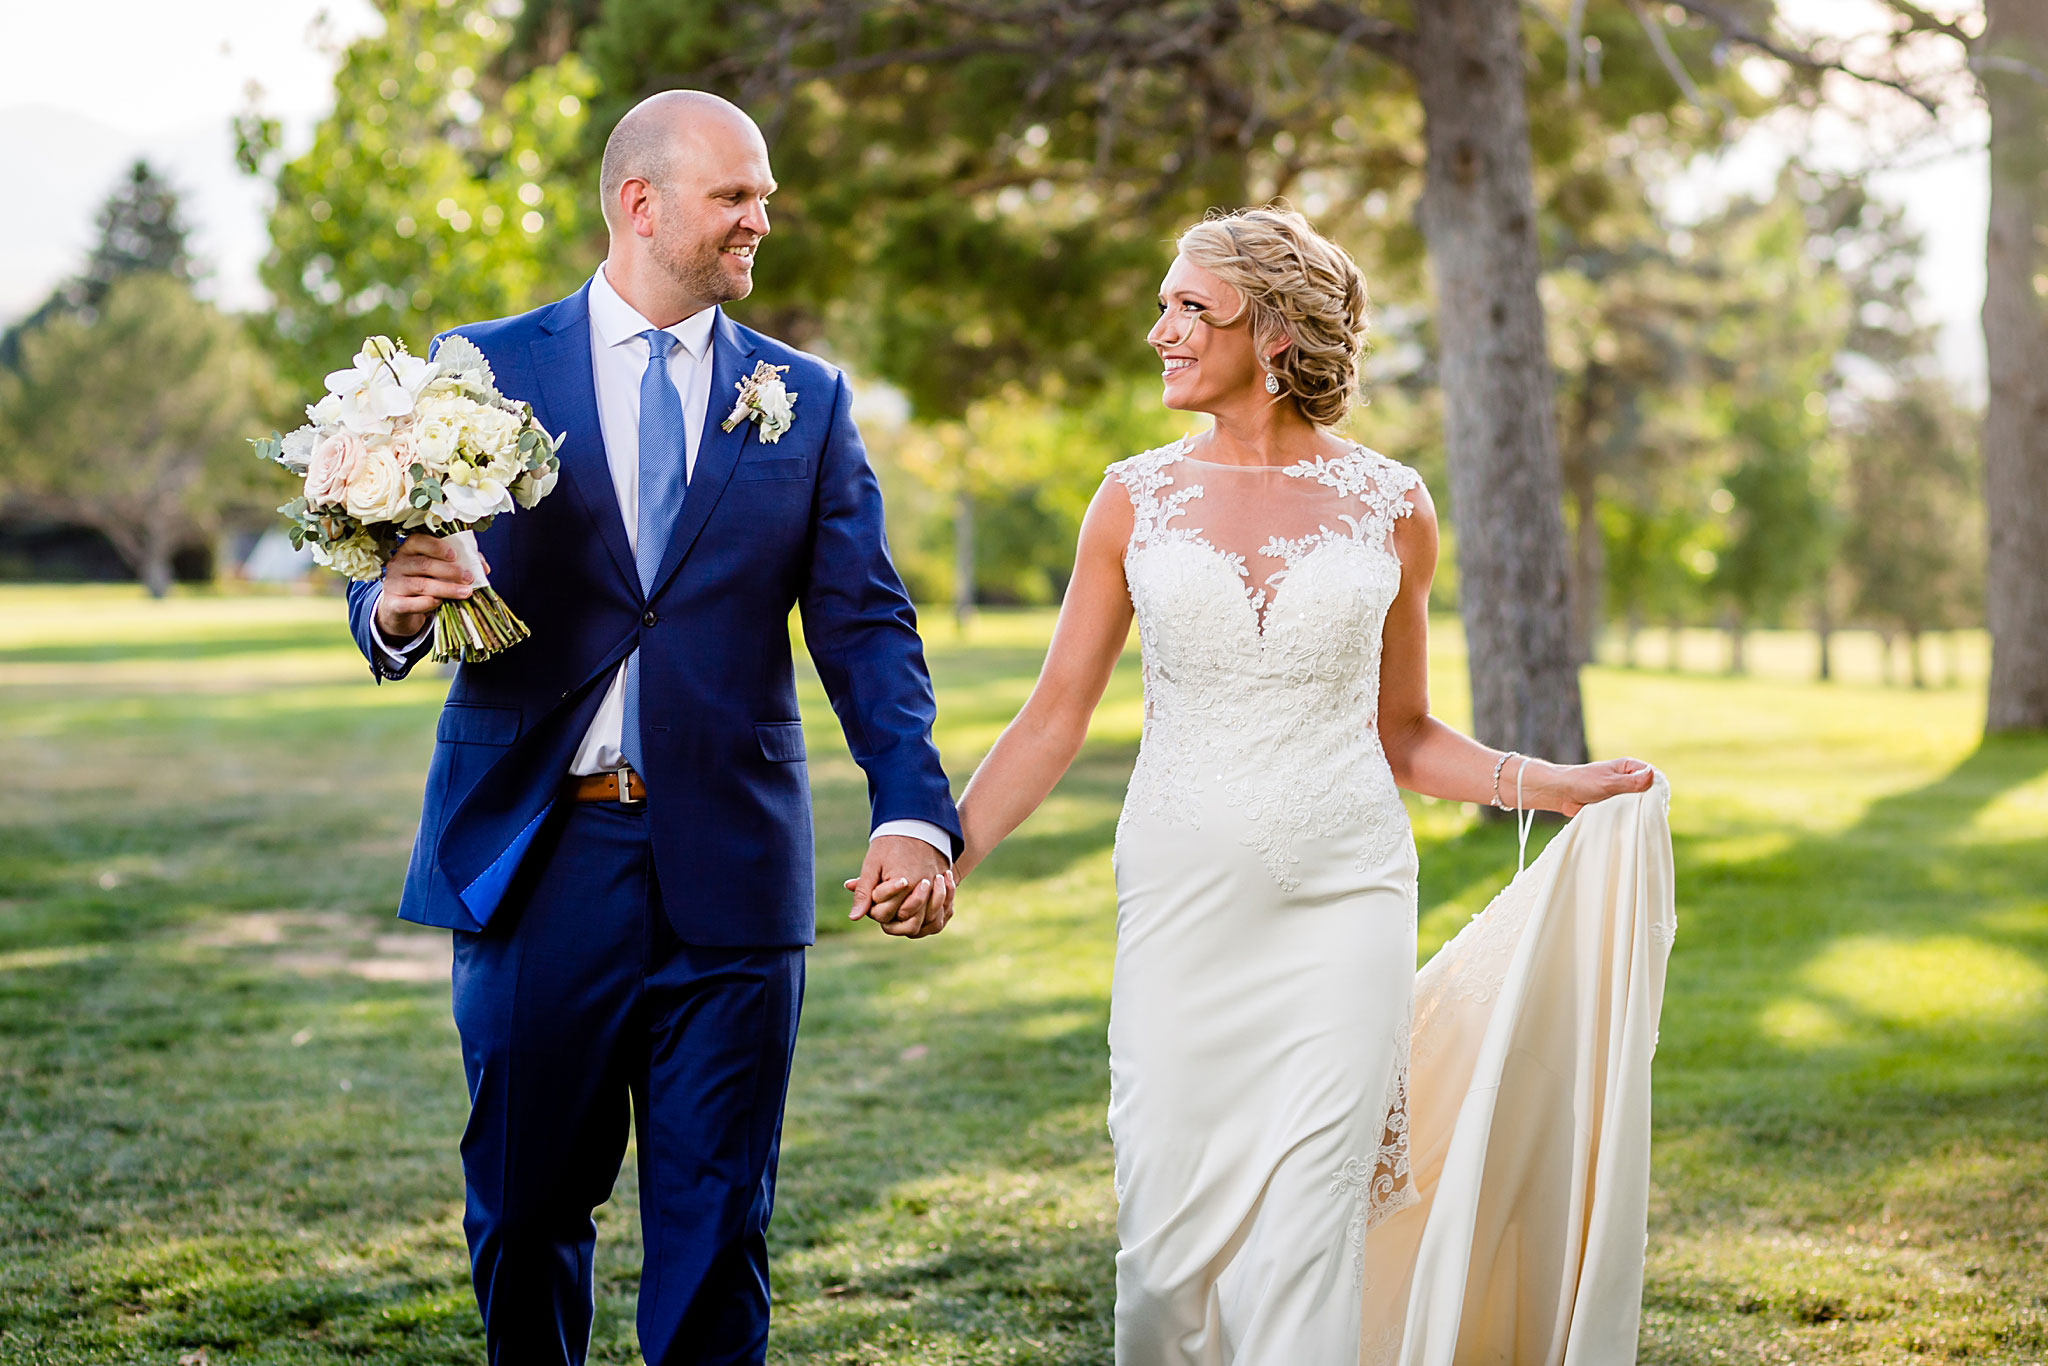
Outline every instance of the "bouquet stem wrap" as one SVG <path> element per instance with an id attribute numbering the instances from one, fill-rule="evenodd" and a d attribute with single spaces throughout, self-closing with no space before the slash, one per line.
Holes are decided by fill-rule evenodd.
<path id="1" fill-rule="evenodd" d="M 529 637 L 530 631 L 490 585 L 473 532 L 463 531 L 444 538 L 460 566 L 473 577 L 473 593 L 468 599 L 444 602 L 436 613 L 434 639 L 431 656 L 436 661 L 480 662 Z"/>

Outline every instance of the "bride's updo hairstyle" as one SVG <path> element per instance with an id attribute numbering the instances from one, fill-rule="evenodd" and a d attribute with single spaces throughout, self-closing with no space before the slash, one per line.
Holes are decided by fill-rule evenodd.
<path id="1" fill-rule="evenodd" d="M 1340 424 L 1358 399 L 1358 362 L 1367 330 L 1368 298 L 1362 274 L 1345 249 L 1316 232 L 1300 213 L 1279 208 L 1253 208 L 1209 216 L 1179 235 L 1177 252 L 1237 290 L 1245 303 L 1234 322 L 1248 315 L 1252 340 L 1262 358 L 1283 335 L 1292 343 L 1268 362 L 1282 389 L 1308 420 L 1326 429 Z"/>

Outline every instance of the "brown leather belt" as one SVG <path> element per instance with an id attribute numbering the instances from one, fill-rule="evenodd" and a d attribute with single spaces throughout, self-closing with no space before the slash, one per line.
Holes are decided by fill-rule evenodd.
<path id="1" fill-rule="evenodd" d="M 565 794 L 574 800 L 585 802 L 606 802 L 633 807 L 646 801 L 646 788 L 640 775 L 630 769 L 589 775 L 573 775 L 565 782 Z M 619 789 L 622 776 L 627 784 L 624 793 Z"/>

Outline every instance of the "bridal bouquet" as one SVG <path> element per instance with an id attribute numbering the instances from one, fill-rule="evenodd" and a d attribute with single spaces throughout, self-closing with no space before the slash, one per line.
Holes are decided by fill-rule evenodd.
<path id="1" fill-rule="evenodd" d="M 376 580 L 409 532 L 445 537 L 476 586 L 468 600 L 443 602 L 435 618 L 433 659 L 471 662 L 489 658 L 530 635 L 528 629 L 489 585 L 473 533 L 516 507 L 532 507 L 555 487 L 559 471 L 559 436 L 552 437 L 534 420 L 531 405 L 501 396 L 486 358 L 461 336 L 444 339 L 431 361 L 409 356 L 402 344 L 375 335 L 367 339 L 350 368 L 326 376 L 327 395 L 306 409 L 310 422 L 291 433 L 251 439 L 258 453 L 304 479 L 303 493 L 281 508 L 293 546 L 309 548 L 317 562 L 356 581 Z"/>

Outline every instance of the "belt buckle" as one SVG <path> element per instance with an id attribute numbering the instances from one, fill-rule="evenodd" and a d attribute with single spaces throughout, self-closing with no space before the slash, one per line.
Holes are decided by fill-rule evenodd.
<path id="1" fill-rule="evenodd" d="M 633 771 L 630 767 L 622 767 L 615 771 L 616 793 L 616 803 L 623 808 L 636 808 L 644 804 L 645 798 L 634 799 L 630 794 L 630 782 Z"/>

